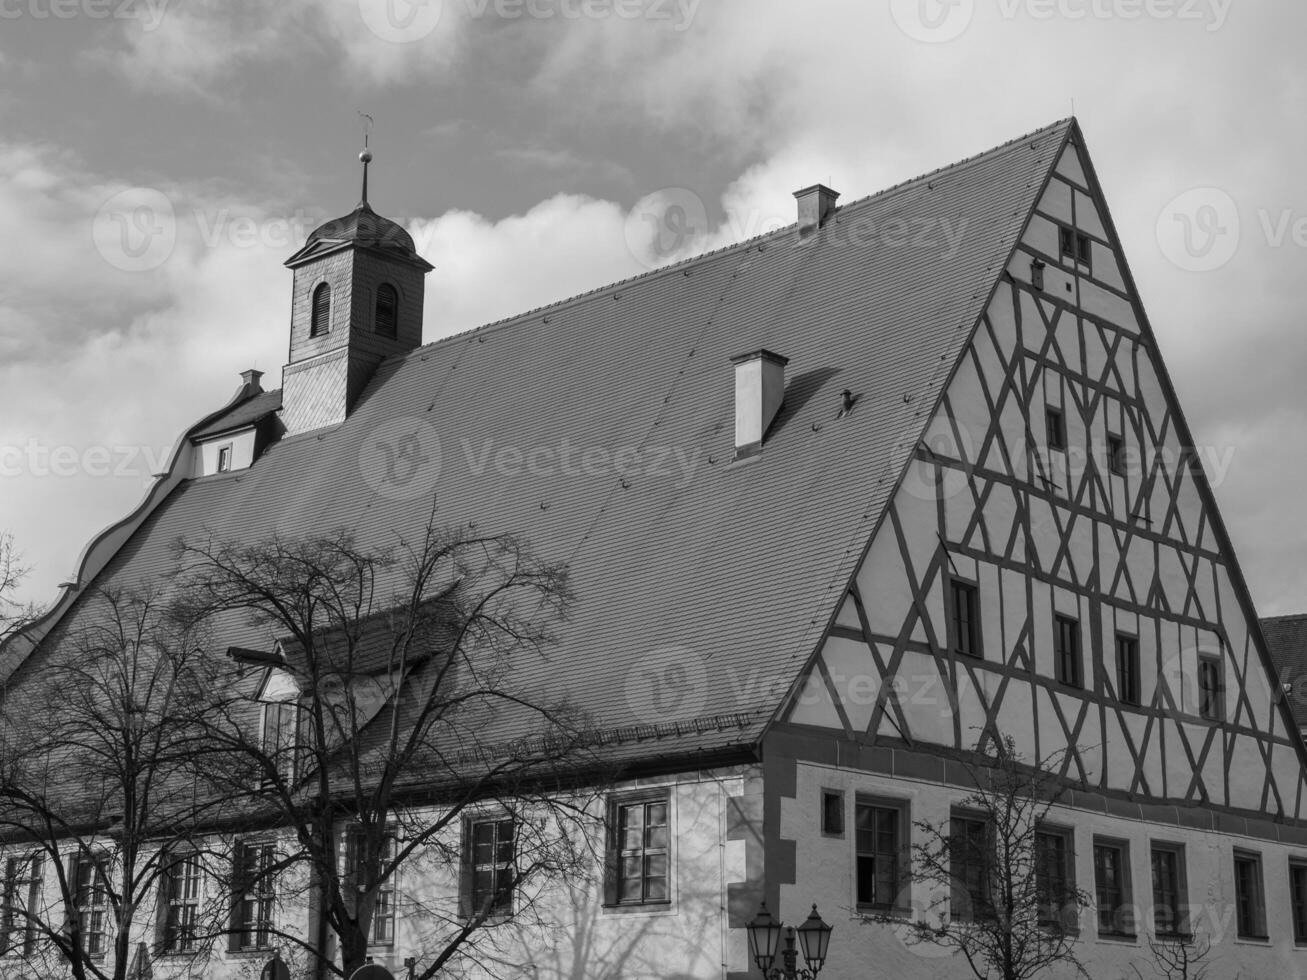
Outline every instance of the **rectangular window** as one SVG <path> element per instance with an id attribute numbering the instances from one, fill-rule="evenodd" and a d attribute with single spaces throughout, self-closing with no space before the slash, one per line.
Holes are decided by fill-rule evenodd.
<path id="1" fill-rule="evenodd" d="M 231 468 L 232 452 L 232 448 L 229 444 L 228 446 L 219 447 L 217 459 L 217 472 L 229 472 Z"/>
<path id="2" fill-rule="evenodd" d="M 1223 690 L 1220 661 L 1215 657 L 1201 656 L 1198 662 L 1198 687 L 1199 713 L 1202 718 L 1219 722 L 1224 717 Z"/>
<path id="3" fill-rule="evenodd" d="M 176 855 L 166 870 L 163 881 L 166 906 L 163 910 L 162 948 L 165 953 L 191 952 L 196 948 L 196 933 L 202 876 L 200 857 L 195 854 Z"/>
<path id="4" fill-rule="evenodd" d="M 276 898 L 274 877 L 275 849 L 272 843 L 261 842 L 249 843 L 237 843 L 234 854 L 233 897 L 233 914 L 231 944 L 232 950 L 260 950 L 270 948 L 274 907 Z"/>
<path id="5" fill-rule="evenodd" d="M 1062 256 L 1074 259 L 1076 256 L 1076 248 L 1075 233 L 1072 228 L 1065 226 L 1059 226 L 1059 249 Z"/>
<path id="6" fill-rule="evenodd" d="M 36 932 L 34 923 L 27 918 L 27 910 L 36 908 L 40 897 L 41 870 L 42 860 L 39 855 L 24 857 L 11 857 L 6 860 L 3 887 L 3 904 L 0 908 L 0 955 L 20 952 L 29 956 L 34 950 Z"/>
<path id="7" fill-rule="evenodd" d="M 1236 897 L 1237 932 L 1240 938 L 1267 939 L 1261 864 L 1260 856 L 1254 853 L 1236 851 L 1234 862 Z"/>
<path id="8" fill-rule="evenodd" d="M 829 836 L 840 837 L 844 836 L 844 793 L 834 790 L 822 790 L 821 797 L 821 829 L 823 834 Z"/>
<path id="9" fill-rule="evenodd" d="M 1110 473 L 1120 476 L 1126 475 L 1126 463 L 1124 445 L 1122 437 L 1108 434 L 1106 441 L 1107 445 L 1106 452 L 1108 469 Z"/>
<path id="10" fill-rule="evenodd" d="M 511 817 L 468 819 L 464 824 L 465 856 L 463 908 L 467 917 L 482 915 L 489 919 L 500 919 L 511 915 L 513 911 L 513 891 L 516 878 L 515 867 L 515 822 Z"/>
<path id="11" fill-rule="evenodd" d="M 107 886 L 107 859 L 103 856 L 89 856 L 80 854 L 73 857 L 71 879 L 74 909 L 77 916 L 83 951 L 91 958 L 103 957 L 107 949 L 108 928 L 110 913 Z"/>
<path id="12" fill-rule="evenodd" d="M 1091 241 L 1088 235 L 1083 233 L 1076 233 L 1076 256 L 1077 261 L 1088 265 L 1091 263 Z"/>
<path id="13" fill-rule="evenodd" d="M 1072 899 L 1074 888 L 1074 872 L 1072 842 L 1072 832 L 1068 830 L 1043 827 L 1035 831 L 1035 858 L 1036 890 L 1040 925 L 1074 932 L 1077 924 L 1078 906 Z"/>
<path id="14" fill-rule="evenodd" d="M 1093 852 L 1099 935 L 1134 936 L 1134 927 L 1129 907 L 1131 902 L 1127 847 L 1124 843 L 1112 842 L 1102 842 L 1095 840 Z"/>
<path id="15" fill-rule="evenodd" d="M 608 904 L 630 906 L 664 904 L 670 901 L 669 802 L 665 795 L 655 799 L 614 803 L 610 815 L 610 835 Z"/>
<path id="16" fill-rule="evenodd" d="M 1049 449 L 1058 450 L 1064 450 L 1067 444 L 1066 437 L 1065 421 L 1063 413 L 1059 408 L 1046 407 L 1046 441 Z"/>
<path id="17" fill-rule="evenodd" d="M 263 754 L 274 763 L 284 779 L 292 782 L 296 775 L 296 766 L 299 713 L 299 704 L 294 701 L 263 702 L 261 736 Z"/>
<path id="18" fill-rule="evenodd" d="M 1077 619 L 1057 614 L 1055 618 L 1055 659 L 1056 679 L 1061 683 L 1076 687 L 1082 686 L 1080 641 L 1080 624 Z"/>
<path id="19" fill-rule="evenodd" d="M 949 848 L 950 873 L 952 881 L 950 916 L 957 920 L 972 921 L 990 917 L 992 913 L 990 880 L 991 850 L 988 824 L 984 819 L 955 815 L 951 818 Z"/>
<path id="20" fill-rule="evenodd" d="M 1157 934 L 1163 936 L 1179 936 L 1187 933 L 1184 856 L 1182 848 L 1177 846 L 1154 844 L 1151 850 L 1151 875 L 1154 910 L 1154 926 Z"/>
<path id="21" fill-rule="evenodd" d="M 955 579 L 950 579 L 950 586 L 952 609 L 952 644 L 954 652 L 963 655 L 977 657 L 982 656 L 979 625 L 978 589 L 974 585 Z"/>
<path id="22" fill-rule="evenodd" d="M 1115 637 L 1117 694 L 1118 698 L 1123 704 L 1140 705 L 1140 669 L 1137 637 L 1118 633 Z"/>
<path id="23" fill-rule="evenodd" d="M 369 945 L 391 945 L 394 939 L 395 895 L 398 871 L 394 870 L 375 886 L 375 898 L 369 936 Z M 346 846 L 346 878 L 353 890 L 361 886 L 358 882 L 359 858 L 363 845 L 360 829 L 357 825 L 352 825 L 347 829 Z M 389 827 L 381 845 L 378 873 L 382 873 L 394 861 L 396 852 L 396 836 Z"/>
<path id="24" fill-rule="evenodd" d="M 856 900 L 859 908 L 891 909 L 900 897 L 903 870 L 905 813 L 903 806 L 880 802 L 874 803 L 858 800 L 855 809 L 855 852 Z"/>
<path id="25" fill-rule="evenodd" d="M 1289 862 L 1289 875 L 1292 919 L 1295 944 L 1307 945 L 1307 863 Z"/>

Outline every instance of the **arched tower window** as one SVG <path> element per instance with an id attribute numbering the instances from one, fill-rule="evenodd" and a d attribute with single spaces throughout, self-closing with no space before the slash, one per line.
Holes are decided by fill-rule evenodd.
<path id="1" fill-rule="evenodd" d="M 314 337 L 326 334 L 329 329 L 329 323 L 331 300 L 331 289 L 327 283 L 321 283 L 315 288 L 312 298 L 312 306 L 310 330 L 310 336 Z"/>
<path id="2" fill-rule="evenodd" d="M 393 285 L 387 283 L 382 285 L 377 289 L 375 316 L 375 329 L 379 335 L 394 339 L 397 335 L 398 303 L 398 293 Z"/>

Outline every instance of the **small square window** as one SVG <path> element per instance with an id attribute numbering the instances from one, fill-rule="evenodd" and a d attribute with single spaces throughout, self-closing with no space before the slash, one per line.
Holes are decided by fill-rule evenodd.
<path id="1" fill-rule="evenodd" d="M 1125 704 L 1138 706 L 1140 702 L 1140 669 L 1137 637 L 1117 633 L 1115 639 L 1117 692 L 1118 699 Z"/>
<path id="2" fill-rule="evenodd" d="M 1199 714 L 1202 718 L 1213 721 L 1224 720 L 1223 685 L 1220 659 L 1212 656 L 1200 656 L 1198 663 L 1198 704 Z"/>
<path id="3" fill-rule="evenodd" d="M 1082 687 L 1082 680 L 1080 646 L 1080 624 L 1077 619 L 1057 614 L 1055 618 L 1055 661 L 1056 679 L 1061 683 L 1069 686 Z"/>
<path id="4" fill-rule="evenodd" d="M 1107 463 L 1109 471 L 1112 475 L 1126 476 L 1126 464 L 1124 442 L 1121 437 L 1108 434 L 1107 439 Z"/>
<path id="5" fill-rule="evenodd" d="M 824 835 L 838 837 L 842 837 L 844 833 L 844 796 L 842 792 L 835 790 L 822 790 L 821 797 L 821 830 Z"/>
<path id="6" fill-rule="evenodd" d="M 1048 407 L 1045 415 L 1047 445 L 1049 449 L 1062 450 L 1066 449 L 1066 433 L 1064 415 L 1060 409 Z"/>
<path id="7" fill-rule="evenodd" d="M 952 650 L 958 654 L 975 657 L 982 657 L 979 617 L 978 588 L 974 585 L 957 579 L 950 579 L 950 585 Z"/>

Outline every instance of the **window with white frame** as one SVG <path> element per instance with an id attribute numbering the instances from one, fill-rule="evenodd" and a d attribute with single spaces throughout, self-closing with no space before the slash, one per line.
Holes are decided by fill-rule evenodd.
<path id="1" fill-rule="evenodd" d="M 161 928 L 160 945 L 164 953 L 187 953 L 195 950 L 202 879 L 202 868 L 199 855 L 194 853 L 170 855 L 162 882 L 163 906 L 161 910 Z"/>
<path id="2" fill-rule="evenodd" d="M 96 959 L 104 956 L 107 950 L 110 909 L 108 890 L 108 860 L 106 855 L 78 853 L 70 858 L 71 872 L 69 876 L 72 892 L 74 912 L 82 949 L 87 956 Z"/>

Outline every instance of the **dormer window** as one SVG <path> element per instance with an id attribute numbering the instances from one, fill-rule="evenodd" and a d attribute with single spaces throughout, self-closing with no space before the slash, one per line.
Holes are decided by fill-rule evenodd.
<path id="1" fill-rule="evenodd" d="M 329 323 L 331 300 L 331 289 L 327 283 L 320 283 L 313 292 L 310 330 L 310 337 L 325 335 L 329 329 Z"/>
<path id="2" fill-rule="evenodd" d="M 282 669 L 272 669 L 267 672 L 258 695 L 261 708 L 260 717 L 259 746 L 267 764 L 276 768 L 282 779 L 292 783 L 297 776 L 297 761 L 301 752 L 299 690 L 293 678 Z M 273 781 L 265 775 L 260 784 L 267 787 Z"/>
<path id="3" fill-rule="evenodd" d="M 398 297 L 397 291 L 393 285 L 387 283 L 381 285 L 377 291 L 375 315 L 375 328 L 378 335 L 394 339 L 397 335 Z"/>
<path id="4" fill-rule="evenodd" d="M 232 462 L 232 453 L 233 447 L 230 445 L 226 445 L 219 448 L 218 451 L 216 467 L 218 472 L 227 472 L 231 470 Z"/>

